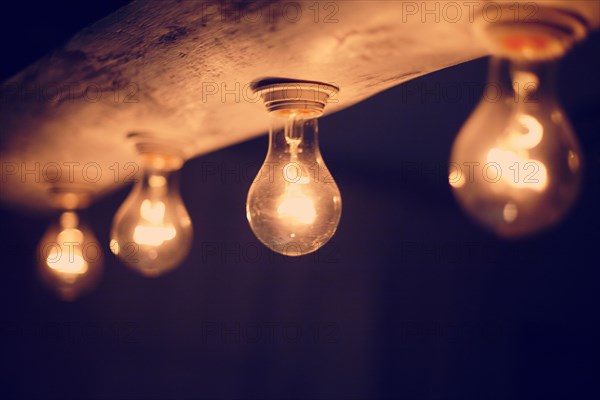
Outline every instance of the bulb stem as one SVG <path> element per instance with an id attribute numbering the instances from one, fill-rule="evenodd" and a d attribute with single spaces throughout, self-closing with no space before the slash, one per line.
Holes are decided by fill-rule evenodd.
<path id="1" fill-rule="evenodd" d="M 285 138 L 286 142 L 289 146 L 292 161 L 296 159 L 298 154 L 299 148 L 303 140 L 303 136 L 302 121 L 298 121 L 294 115 L 287 119 L 285 124 L 284 131 Z"/>

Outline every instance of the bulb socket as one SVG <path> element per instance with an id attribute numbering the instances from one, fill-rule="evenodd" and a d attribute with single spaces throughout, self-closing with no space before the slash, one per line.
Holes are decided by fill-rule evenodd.
<path id="1" fill-rule="evenodd" d="M 65 210 L 75 210 L 87 208 L 90 204 L 92 199 L 92 191 L 82 186 L 71 184 L 67 185 L 55 185 L 48 189 L 51 206 L 54 208 Z"/>
<path id="2" fill-rule="evenodd" d="M 474 26 L 474 33 L 492 54 L 516 61 L 534 62 L 554 60 L 562 57 L 578 42 L 586 37 L 588 29 L 584 21 L 577 16 L 561 9 L 541 6 L 536 3 L 519 3 L 512 2 L 504 4 L 496 4 L 494 14 L 486 8 L 479 11 L 476 15 Z"/>
<path id="3" fill-rule="evenodd" d="M 278 116 L 287 117 L 294 116 L 298 118 L 305 119 L 315 118 L 322 115 L 330 97 L 340 91 L 336 86 L 320 82 L 287 80 L 277 81 L 270 80 L 259 82 L 253 86 L 254 92 L 260 95 L 270 113 Z"/>
<path id="4" fill-rule="evenodd" d="M 148 133 L 132 132 L 127 135 L 127 139 L 135 145 L 136 149 L 140 156 L 141 162 L 144 168 L 152 170 L 169 171 L 175 171 L 181 169 L 186 159 L 187 150 L 193 148 L 192 143 L 174 139 L 157 136 Z"/>

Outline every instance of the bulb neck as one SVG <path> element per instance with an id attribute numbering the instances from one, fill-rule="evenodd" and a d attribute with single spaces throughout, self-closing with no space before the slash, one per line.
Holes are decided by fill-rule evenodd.
<path id="1" fill-rule="evenodd" d="M 179 175 L 178 171 L 161 170 L 153 169 L 144 169 L 138 181 L 137 185 L 138 189 L 155 197 L 161 197 L 178 193 L 179 187 Z"/>
<path id="2" fill-rule="evenodd" d="M 70 229 L 77 228 L 80 224 L 80 217 L 76 212 L 72 211 L 63 211 L 60 216 L 59 219 L 59 223 L 62 229 Z"/>
<path id="3" fill-rule="evenodd" d="M 269 158 L 277 157 L 278 161 L 287 162 L 298 162 L 304 160 L 313 159 L 320 156 L 320 151 L 318 141 L 318 121 L 316 118 L 310 119 L 299 119 L 293 116 L 283 119 L 279 116 L 273 116 L 270 132 Z"/>
<path id="4" fill-rule="evenodd" d="M 521 60 L 517 61 L 499 57 L 492 57 L 490 61 L 488 80 L 484 97 L 488 101 L 502 101 L 520 107 L 528 108 L 551 104 L 558 101 L 556 94 L 557 62 L 530 62 Z"/>

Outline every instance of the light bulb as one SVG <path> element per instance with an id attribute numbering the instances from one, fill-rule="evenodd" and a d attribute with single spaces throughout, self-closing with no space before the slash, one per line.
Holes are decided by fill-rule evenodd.
<path id="1" fill-rule="evenodd" d="M 553 65 L 548 62 L 537 63 L 512 61 L 495 57 L 491 62 L 488 91 L 457 137 L 452 150 L 449 178 L 450 184 L 461 205 L 477 220 L 501 236 L 512 237 L 526 235 L 543 229 L 559 221 L 573 203 L 579 190 L 581 170 L 581 152 L 568 120 L 555 97 L 552 79 Z"/>
<path id="2" fill-rule="evenodd" d="M 79 221 L 79 216 L 73 211 L 64 211 L 61 215 L 58 222 L 50 226 L 42 238 L 38 247 L 38 271 L 44 283 L 59 295 L 63 300 L 73 300 L 96 285 L 103 271 L 103 259 L 100 246 L 96 238 L 90 229 Z"/>
<path id="3" fill-rule="evenodd" d="M 575 43 L 586 37 L 586 28 L 579 18 L 560 10 L 544 6 L 536 7 L 535 18 L 514 18 L 530 14 L 532 6 L 524 3 L 501 4 L 497 18 L 491 21 L 484 11 L 477 14 L 474 26 L 476 35 L 494 56 L 491 60 L 488 84 L 483 98 L 456 138 L 451 155 L 449 182 L 458 201 L 467 212 L 483 225 L 503 237 L 515 237 L 527 235 L 544 229 L 558 222 L 572 205 L 579 191 L 582 163 L 580 149 L 566 116 L 555 95 L 554 75 L 556 63 Z"/>
<path id="4" fill-rule="evenodd" d="M 191 247 L 193 234 L 190 218 L 179 193 L 177 176 L 177 172 L 183 164 L 183 159 L 177 155 L 157 152 L 160 150 L 155 146 L 149 152 L 149 146 L 137 144 L 142 156 L 143 172 L 127 199 L 116 213 L 112 226 L 110 247 L 112 252 L 117 255 L 121 262 L 145 276 L 152 277 L 158 276 L 177 267 L 186 257 Z"/>
<path id="5" fill-rule="evenodd" d="M 340 192 L 321 156 L 318 143 L 318 123 L 316 117 L 321 114 L 327 97 L 323 95 L 323 89 L 336 90 L 328 86 L 309 85 L 303 84 L 273 84 L 259 89 L 273 117 L 268 154 L 262 167 L 250 188 L 247 201 L 247 218 L 254 233 L 261 242 L 274 251 L 289 256 L 298 256 L 314 252 L 327 243 L 336 231 L 341 215 L 341 197 Z"/>

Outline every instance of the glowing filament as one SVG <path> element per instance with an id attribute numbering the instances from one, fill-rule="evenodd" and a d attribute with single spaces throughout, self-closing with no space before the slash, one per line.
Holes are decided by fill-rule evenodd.
<path id="1" fill-rule="evenodd" d="M 543 163 L 537 160 L 529 159 L 527 152 L 522 152 L 523 156 L 511 150 L 504 150 L 497 148 L 492 148 L 487 155 L 487 162 L 499 165 L 500 169 L 500 180 L 512 187 L 522 189 L 530 189 L 541 192 L 547 187 L 548 180 L 547 173 L 547 169 Z"/>
<path id="2" fill-rule="evenodd" d="M 523 149 L 532 149 L 540 143 L 543 137 L 543 127 L 539 121 L 535 117 L 528 115 L 519 115 L 517 119 L 518 126 L 512 130 L 509 135 L 509 141 L 513 147 Z"/>
<path id="3" fill-rule="evenodd" d="M 156 202 L 153 204 L 150 200 L 146 199 L 141 203 L 140 213 L 141 217 L 145 220 L 151 223 L 156 224 L 162 224 L 165 214 L 165 204 L 161 201 Z"/>
<path id="4" fill-rule="evenodd" d="M 46 258 L 46 263 L 49 268 L 60 273 L 69 274 L 84 274 L 88 270 L 88 266 L 80 249 L 81 243 L 80 239 L 84 236 L 78 229 L 65 229 L 56 237 L 62 246 L 52 246 Z"/>
<path id="5" fill-rule="evenodd" d="M 133 238 L 135 242 L 142 245 L 153 246 L 160 246 L 166 241 L 173 239 L 176 235 L 176 229 L 172 226 L 160 226 L 139 225 L 135 229 Z"/>
<path id="6" fill-rule="evenodd" d="M 544 129 L 542 125 L 535 117 L 526 114 L 522 114 L 515 117 L 514 122 L 509 126 L 506 139 L 502 141 L 506 144 L 498 148 L 494 147 L 487 153 L 487 163 L 495 163 L 500 166 L 500 179 L 512 187 L 522 189 L 531 189 L 540 192 L 544 190 L 547 186 L 548 176 L 546 166 L 540 161 L 529 158 L 529 150 L 537 146 L 542 141 Z"/>
<path id="7" fill-rule="evenodd" d="M 310 225 L 316 220 L 316 212 L 313 200 L 302 192 L 298 184 L 290 184 L 286 189 L 285 194 L 281 197 L 281 201 L 277 210 L 279 217 L 295 224 Z"/>
<path id="8" fill-rule="evenodd" d="M 79 229 L 67 228 L 61 231 L 56 237 L 58 246 L 52 246 L 46 258 L 46 263 L 50 269 L 67 274 L 83 274 L 87 271 L 88 267 L 87 263 L 84 259 L 80 249 L 84 238 L 83 234 Z"/>
<path id="9" fill-rule="evenodd" d="M 50 251 L 46 260 L 48 267 L 61 273 L 74 274 L 84 274 L 87 270 L 87 263 L 81 254 L 76 252 L 73 254 L 60 254 L 59 250 L 52 248 Z"/>
<path id="10" fill-rule="evenodd" d="M 166 208 L 164 203 L 160 201 L 153 203 L 150 200 L 146 199 L 141 203 L 140 216 L 149 223 L 143 223 L 135 227 L 133 238 L 135 242 L 141 245 L 152 246 L 160 246 L 166 241 L 173 239 L 176 235 L 176 229 L 171 225 L 164 225 L 165 209 Z"/>

